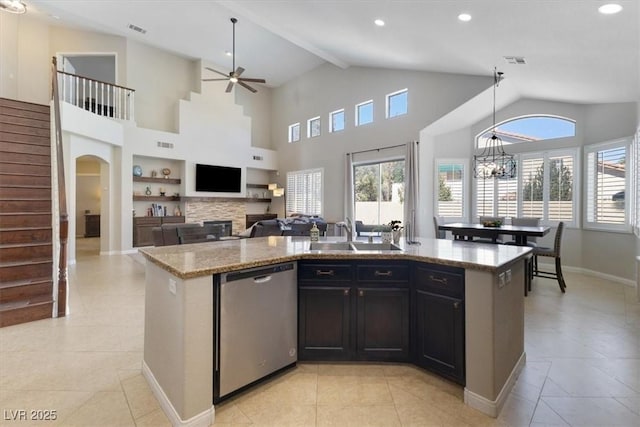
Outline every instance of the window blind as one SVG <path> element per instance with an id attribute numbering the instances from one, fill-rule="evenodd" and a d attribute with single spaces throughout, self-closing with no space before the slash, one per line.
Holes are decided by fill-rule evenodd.
<path id="1" fill-rule="evenodd" d="M 286 208 L 288 213 L 298 213 L 312 215 L 322 215 L 322 193 L 323 173 L 323 169 L 313 169 L 311 170 L 295 171 L 287 173 Z"/>

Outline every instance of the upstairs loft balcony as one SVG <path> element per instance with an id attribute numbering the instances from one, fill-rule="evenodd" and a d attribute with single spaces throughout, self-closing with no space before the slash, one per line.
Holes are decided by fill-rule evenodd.
<path id="1" fill-rule="evenodd" d="M 99 115 L 121 120 L 134 120 L 134 100 L 135 90 L 121 86 L 62 71 L 57 71 L 59 91 L 59 100 Z"/>

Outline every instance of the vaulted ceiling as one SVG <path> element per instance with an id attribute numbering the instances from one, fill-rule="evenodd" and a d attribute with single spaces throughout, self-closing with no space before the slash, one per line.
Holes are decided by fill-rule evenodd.
<path id="1" fill-rule="evenodd" d="M 230 17 L 238 18 L 236 29 L 236 64 L 246 68 L 245 76 L 266 78 L 268 86 L 277 87 L 325 62 L 344 68 L 353 66 L 432 71 L 491 76 L 494 66 L 503 72 L 521 96 L 579 103 L 593 103 L 638 101 L 640 91 L 640 6 L 636 0 L 618 0 L 624 10 L 614 15 L 598 14 L 598 6 L 607 2 L 596 0 L 412 0 L 347 1 L 327 0 L 254 0 L 232 1 L 182 0 L 112 0 L 90 1 L 56 0 L 24 0 L 30 12 L 52 21 L 57 25 L 69 25 L 126 37 L 191 58 L 209 61 L 231 70 L 231 58 L 224 53 L 232 48 Z M 505 56 L 525 57 L 526 65 L 507 64 Z M 457 17 L 463 11 L 473 16 L 469 22 L 461 22 Z M 130 24 L 147 30 L 145 35 L 129 29 Z M 386 24 L 381 27 L 374 25 L 374 19 L 383 19 Z"/>

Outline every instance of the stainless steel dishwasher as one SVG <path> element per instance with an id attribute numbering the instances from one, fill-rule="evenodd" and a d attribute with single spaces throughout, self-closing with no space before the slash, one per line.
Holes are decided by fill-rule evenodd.
<path id="1" fill-rule="evenodd" d="M 220 278 L 219 317 L 218 339 L 219 345 L 217 354 L 219 358 L 219 399 L 241 388 L 297 361 L 297 284 L 296 263 L 292 262 L 222 274 Z"/>

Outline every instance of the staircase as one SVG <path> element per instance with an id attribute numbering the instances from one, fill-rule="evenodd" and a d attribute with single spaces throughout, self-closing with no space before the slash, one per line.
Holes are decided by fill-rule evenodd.
<path id="1" fill-rule="evenodd" d="M 52 317 L 53 303 L 53 263 L 50 115 L 50 107 L 0 98 L 0 327 Z"/>

